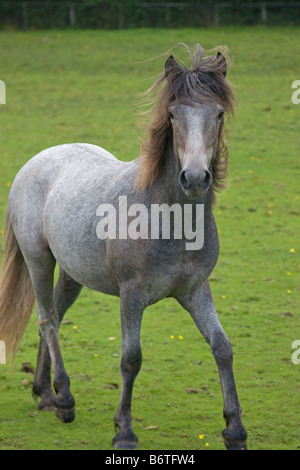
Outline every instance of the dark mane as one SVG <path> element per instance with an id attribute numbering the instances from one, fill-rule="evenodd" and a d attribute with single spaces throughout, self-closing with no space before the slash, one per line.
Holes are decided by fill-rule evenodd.
<path id="1" fill-rule="evenodd" d="M 235 104 L 235 98 L 230 85 L 226 78 L 226 73 L 228 62 L 225 58 L 227 54 L 223 51 L 216 56 L 204 57 L 204 50 L 198 44 L 193 55 L 190 51 L 191 65 L 189 69 L 184 65 L 180 66 L 174 61 L 175 65 L 169 68 L 167 66 L 165 71 L 145 94 L 151 98 L 150 102 L 152 106 L 150 110 L 152 120 L 145 140 L 142 147 L 142 158 L 140 158 L 136 187 L 144 190 L 155 182 L 163 166 L 169 140 L 172 135 L 172 127 L 168 115 L 168 109 L 170 105 L 179 102 L 195 104 L 195 102 L 200 104 L 213 100 L 220 103 L 224 108 L 226 114 L 233 115 Z M 228 165 L 228 151 L 224 140 L 225 130 L 224 121 L 220 127 L 217 153 L 213 163 L 212 171 L 214 194 L 216 189 L 224 188 L 224 181 L 227 175 Z M 158 88 L 165 81 L 164 87 L 156 95 L 155 93 Z"/>

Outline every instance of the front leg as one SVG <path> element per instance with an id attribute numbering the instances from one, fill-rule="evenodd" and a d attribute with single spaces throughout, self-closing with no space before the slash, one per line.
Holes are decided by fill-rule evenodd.
<path id="1" fill-rule="evenodd" d="M 113 442 L 114 447 L 120 449 L 132 449 L 137 447 L 138 440 L 132 428 L 131 404 L 133 387 L 135 379 L 140 369 L 142 361 L 142 355 L 140 345 L 140 332 L 143 310 L 144 309 L 140 297 L 140 293 L 141 289 L 129 289 L 123 288 L 120 295 L 121 305 L 122 348 L 120 369 L 122 377 L 122 390 L 120 402 L 115 418 L 115 426 L 118 431 L 117 435 L 114 437 Z"/>
<path id="2" fill-rule="evenodd" d="M 233 356 L 231 344 L 224 331 L 219 321 L 213 301 L 208 281 L 206 281 L 199 289 L 191 293 L 185 295 L 177 299 L 185 309 L 189 311 L 198 328 L 211 348 L 217 365 L 220 377 L 224 403 L 224 416 L 227 427 L 222 433 L 226 448 L 230 450 L 245 450 L 247 434 L 241 420 L 241 409 L 238 398 L 233 372 Z"/>

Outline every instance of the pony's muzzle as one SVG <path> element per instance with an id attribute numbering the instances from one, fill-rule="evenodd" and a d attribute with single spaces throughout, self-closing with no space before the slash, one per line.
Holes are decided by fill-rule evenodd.
<path id="1" fill-rule="evenodd" d="M 179 182 L 181 186 L 185 193 L 189 196 L 197 196 L 207 191 L 210 186 L 212 182 L 212 176 L 210 171 L 206 169 L 202 169 L 192 170 L 187 169 L 180 172 L 179 178 Z"/>

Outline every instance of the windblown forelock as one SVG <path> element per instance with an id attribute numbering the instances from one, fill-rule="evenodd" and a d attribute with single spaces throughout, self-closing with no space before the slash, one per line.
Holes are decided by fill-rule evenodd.
<path id="1" fill-rule="evenodd" d="M 195 102 L 201 104 L 211 101 L 215 101 L 222 105 L 227 113 L 234 114 L 235 99 L 230 86 L 223 73 L 223 67 L 216 67 L 216 61 L 214 56 L 214 61 L 208 62 L 198 65 L 198 68 L 193 70 L 185 70 L 180 67 L 174 67 L 172 71 L 168 74 L 168 78 L 165 87 L 165 106 L 182 102 L 195 104 Z"/>

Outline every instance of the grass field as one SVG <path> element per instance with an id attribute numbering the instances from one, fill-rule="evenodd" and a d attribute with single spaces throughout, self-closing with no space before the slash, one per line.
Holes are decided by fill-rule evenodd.
<path id="1" fill-rule="evenodd" d="M 291 361 L 293 340 L 300 340 L 299 300 L 300 288 L 299 230 L 300 226 L 300 105 L 291 104 L 292 82 L 300 78 L 299 46 L 300 29 L 230 28 L 226 29 L 142 30 L 109 32 L 95 31 L 78 31 L 0 32 L 1 78 L 6 84 L 6 105 L 0 105 L 1 140 L 0 145 L 0 247 L 3 243 L 3 221 L 9 188 L 17 171 L 31 157 L 46 147 L 68 142 L 88 142 L 102 146 L 124 161 L 138 156 L 143 135 L 138 104 L 140 93 L 150 86 L 164 65 L 164 58 L 143 62 L 163 53 L 181 40 L 190 45 L 200 42 L 206 50 L 225 43 L 229 48 L 235 64 L 229 73 L 239 104 L 235 120 L 230 123 L 230 165 L 229 188 L 220 194 L 215 211 L 221 246 L 219 262 L 211 278 L 211 285 L 219 317 L 233 345 L 235 375 L 251 449 L 299 449 L 300 405 L 300 366 Z M 110 449 L 113 435 L 113 417 L 119 402 L 121 382 L 119 368 L 120 340 L 119 300 L 84 289 L 76 304 L 67 312 L 60 336 L 64 360 L 76 401 L 76 421 L 67 425 L 60 423 L 53 414 L 39 412 L 31 396 L 32 375 L 21 371 L 22 363 L 29 362 L 35 366 L 38 343 L 37 319 L 34 313 L 10 375 L 8 365 L 0 365 L 0 449 Z M 135 385 L 133 403 L 134 429 L 139 438 L 139 449 L 195 449 L 208 450 L 224 448 L 221 436 L 223 427 L 222 400 L 219 378 L 211 351 L 187 314 L 174 300 L 165 300 L 146 310 L 142 330 L 143 365 Z M 180 48 L 173 52 L 187 61 L 184 51 Z"/>

